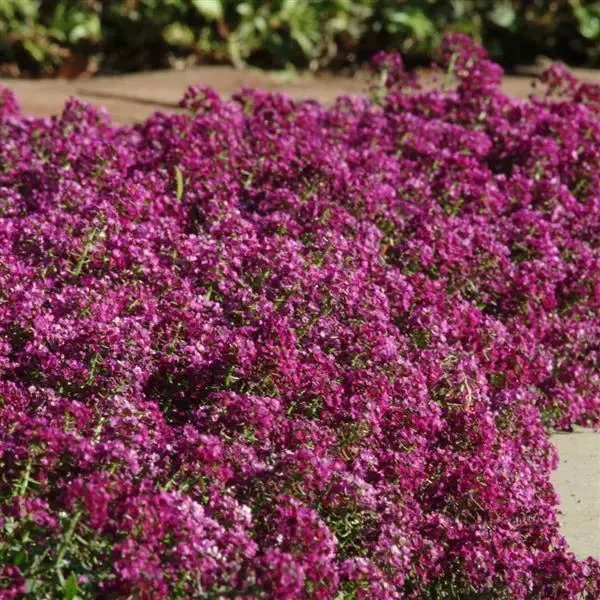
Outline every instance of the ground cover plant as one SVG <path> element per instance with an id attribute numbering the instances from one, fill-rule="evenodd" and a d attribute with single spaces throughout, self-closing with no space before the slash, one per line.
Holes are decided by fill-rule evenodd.
<path id="1" fill-rule="evenodd" d="M 599 424 L 600 179 L 598 88 L 577 82 L 558 67 L 546 72 L 538 96 L 524 102 L 507 98 L 499 89 L 501 70 L 467 37 L 453 36 L 439 49 L 440 83 L 426 90 L 403 71 L 399 56 L 377 56 L 378 84 L 367 98 L 340 98 L 332 108 L 251 90 L 225 102 L 208 88 L 192 87 L 184 97 L 182 114 L 157 114 L 135 127 L 113 127 L 106 113 L 72 99 L 55 119 L 21 116 L 15 98 L 4 89 L 0 115 L 0 598 L 383 598 L 598 598 L 600 581 L 598 560 L 577 561 L 557 529 L 556 495 L 548 477 L 557 460 L 547 428 Z"/>

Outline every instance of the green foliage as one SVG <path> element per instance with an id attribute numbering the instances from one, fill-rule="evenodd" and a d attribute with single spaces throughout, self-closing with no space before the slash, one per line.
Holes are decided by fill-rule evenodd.
<path id="1" fill-rule="evenodd" d="M 486 46 L 493 57 L 509 65 L 534 59 L 537 53 L 578 63 L 600 66 L 600 0 L 192 0 L 0 0 L 0 63 L 6 72 L 40 74 L 77 74 L 86 70 L 127 71 L 176 65 L 178 61 L 251 63 L 280 69 L 291 65 L 314 69 L 361 60 L 380 49 L 399 50 L 412 61 L 426 60 L 445 32 L 454 31 L 469 33 Z"/>
<path id="2" fill-rule="evenodd" d="M 23 521 L 19 523 L 13 519 L 7 519 L 0 530 L 0 564 L 13 564 L 19 567 L 26 581 L 26 599 L 54 598 L 68 600 L 81 600 L 97 596 L 94 592 L 97 581 L 110 575 L 102 564 L 110 554 L 111 548 L 104 539 L 96 536 L 80 523 L 80 511 L 73 515 L 61 515 L 61 531 L 58 537 L 31 521 Z M 79 585 L 78 577 L 83 577 L 86 582 L 84 589 Z"/>

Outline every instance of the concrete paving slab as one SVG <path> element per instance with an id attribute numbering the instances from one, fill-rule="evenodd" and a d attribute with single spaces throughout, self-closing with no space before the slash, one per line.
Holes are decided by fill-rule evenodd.
<path id="1" fill-rule="evenodd" d="M 559 517 L 562 532 L 574 553 L 581 559 L 591 556 L 600 559 L 600 432 L 576 427 L 572 433 L 554 433 L 551 438 L 558 451 L 560 461 L 558 469 L 553 473 L 552 482 L 560 495 Z"/>

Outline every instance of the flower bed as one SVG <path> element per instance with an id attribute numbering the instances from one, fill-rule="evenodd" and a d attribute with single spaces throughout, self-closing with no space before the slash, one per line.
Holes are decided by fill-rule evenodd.
<path id="1" fill-rule="evenodd" d="M 136 127 L 113 127 L 105 113 L 73 100 L 56 119 L 22 117 L 10 92 L 3 91 L 0 125 L 0 598 L 113 598 L 596 598 L 600 579 L 598 561 L 578 562 L 557 530 L 555 493 L 548 477 L 557 460 L 546 427 L 599 423 L 600 260 L 598 250 L 600 213 L 598 88 L 578 83 L 554 67 L 543 77 L 553 95 L 524 102 L 509 99 L 498 90 L 501 71 L 465 37 L 447 39 L 439 59 L 457 85 L 419 90 L 394 56 L 377 59 L 385 87 L 374 90 L 373 98 L 340 98 L 333 108 L 250 90 L 225 103 L 208 89 L 190 88 L 183 101 L 187 114 L 157 114 Z"/>

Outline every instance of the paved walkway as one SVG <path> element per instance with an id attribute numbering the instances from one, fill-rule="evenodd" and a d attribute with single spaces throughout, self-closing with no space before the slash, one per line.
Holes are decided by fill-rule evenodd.
<path id="1" fill-rule="evenodd" d="M 179 101 L 189 85 L 199 83 L 209 85 L 226 97 L 244 87 L 258 88 L 273 91 L 284 91 L 297 99 L 313 98 L 325 103 L 331 102 L 341 93 L 359 94 L 367 91 L 368 83 L 366 77 L 348 78 L 330 76 L 310 77 L 270 74 L 258 71 L 239 71 L 225 66 L 208 66 L 181 71 L 159 71 L 127 75 L 103 76 L 85 80 L 0 80 L 0 84 L 6 85 L 17 94 L 23 111 L 27 114 L 45 116 L 59 113 L 68 97 L 75 96 L 92 103 L 107 107 L 115 122 L 124 124 L 141 121 L 157 110 L 177 110 Z"/>
<path id="2" fill-rule="evenodd" d="M 560 507 L 559 518 L 562 530 L 571 548 L 580 559 L 590 556 L 600 559 L 600 433 L 575 427 L 572 433 L 554 433 L 552 440 L 558 450 L 560 461 L 558 469 L 553 474 L 552 480 L 560 496 Z"/>
<path id="3" fill-rule="evenodd" d="M 115 123 L 127 124 L 141 121 L 157 110 L 177 110 L 177 104 L 188 86 L 195 83 L 209 84 L 225 97 L 245 86 L 275 91 L 283 91 L 298 99 L 313 98 L 328 104 L 341 93 L 358 94 L 367 91 L 368 83 L 364 75 L 353 79 L 328 75 L 316 77 L 291 77 L 249 70 L 241 72 L 229 67 L 213 66 L 196 68 L 181 72 L 164 71 L 69 81 L 59 80 L 0 80 L 0 82 L 15 91 L 25 114 L 44 116 L 60 113 L 68 96 L 77 96 L 89 102 L 107 107 Z M 561 498 L 560 517 L 563 530 L 573 551 L 581 558 L 591 555 L 600 558 L 600 434 L 578 429 L 574 433 L 553 435 L 553 441 L 559 450 L 560 466 L 552 477 Z M 532 90 L 532 74 L 527 72 L 520 76 L 506 77 L 502 86 L 506 93 L 515 97 L 525 98 Z M 600 82 L 600 71 L 576 70 L 576 74 L 582 79 Z"/>
<path id="4" fill-rule="evenodd" d="M 292 76 L 280 73 L 270 74 L 253 70 L 239 71 L 227 66 L 205 66 L 182 71 L 160 71 L 107 77 L 101 76 L 90 79 L 62 80 L 14 80 L 0 79 L 0 84 L 6 85 L 17 93 L 23 110 L 26 114 L 45 116 L 59 113 L 69 96 L 77 96 L 92 103 L 104 106 L 109 110 L 115 122 L 125 124 L 141 121 L 157 110 L 176 110 L 178 102 L 189 85 L 197 83 L 209 84 L 225 97 L 245 86 L 275 91 L 283 91 L 298 99 L 313 98 L 325 103 L 331 103 L 339 93 L 358 94 L 367 91 L 368 81 L 365 74 L 352 78 L 327 75 L 317 76 Z M 529 72 L 521 76 L 509 76 L 504 79 L 503 88 L 508 95 L 524 98 L 532 91 L 532 77 Z M 600 82 L 600 71 L 575 70 L 581 78 Z"/>

